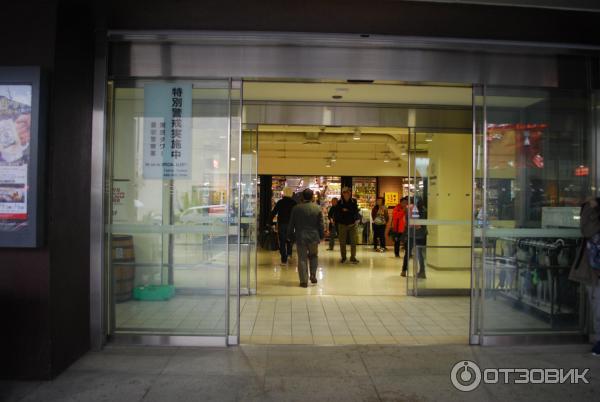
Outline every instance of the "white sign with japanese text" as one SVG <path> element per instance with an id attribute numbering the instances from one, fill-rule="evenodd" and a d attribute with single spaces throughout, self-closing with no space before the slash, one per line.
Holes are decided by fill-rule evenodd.
<path id="1" fill-rule="evenodd" d="M 192 141 L 191 128 L 192 106 L 192 83 L 155 83 L 144 85 L 144 92 L 143 147 L 144 151 L 143 168 L 143 178 L 148 179 L 189 179 L 191 175 L 191 157 Z"/>

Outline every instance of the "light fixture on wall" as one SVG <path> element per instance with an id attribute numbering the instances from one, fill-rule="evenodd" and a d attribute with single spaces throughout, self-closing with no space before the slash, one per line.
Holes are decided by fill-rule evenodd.
<path id="1" fill-rule="evenodd" d="M 361 131 L 358 127 L 354 129 L 353 138 L 353 140 L 360 140 L 361 136 Z"/>
<path id="2" fill-rule="evenodd" d="M 328 168 L 330 168 L 332 166 L 331 161 L 331 160 L 327 158 L 325 163 L 325 167 Z"/>
<path id="3" fill-rule="evenodd" d="M 330 159 L 331 162 L 335 162 L 337 161 L 336 154 L 335 152 L 332 152 Z"/>
<path id="4" fill-rule="evenodd" d="M 390 156 L 388 152 L 386 152 L 385 151 L 384 156 L 383 162 L 386 163 L 390 162 Z"/>
<path id="5" fill-rule="evenodd" d="M 427 142 L 432 142 L 433 140 L 433 134 L 429 133 L 427 135 L 426 133 L 425 140 Z"/>

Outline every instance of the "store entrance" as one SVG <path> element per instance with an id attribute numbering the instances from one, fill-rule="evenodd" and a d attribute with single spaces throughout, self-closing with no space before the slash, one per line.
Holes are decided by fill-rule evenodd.
<path id="1" fill-rule="evenodd" d="M 462 160 L 447 177 L 439 175 L 436 169 L 450 170 L 445 150 L 454 149 L 470 152 L 471 88 L 443 87 L 413 87 L 396 85 L 360 84 L 268 83 L 246 82 L 244 88 L 244 107 L 243 154 L 247 155 L 247 166 L 256 174 L 243 182 L 254 183 L 257 202 L 254 220 L 255 240 L 247 237 L 247 257 L 241 254 L 243 293 L 257 296 L 241 297 L 240 335 L 242 343 L 304 343 L 315 344 L 467 342 L 469 319 L 469 283 L 456 278 L 470 278 L 470 263 L 458 260 L 470 253 L 470 237 L 459 240 L 440 226 L 440 219 L 449 217 L 447 211 L 460 210 L 464 216 L 459 223 L 444 219 L 443 226 L 456 226 L 470 233 L 470 203 L 471 167 L 469 158 Z M 278 217 L 272 210 L 286 191 L 296 199 L 304 188 L 311 188 L 323 213 L 326 237 L 319 248 L 318 282 L 306 288 L 299 287 L 296 247 L 287 262 L 279 250 Z M 348 261 L 342 263 L 339 239 L 327 218 L 333 199 L 339 199 L 343 187 L 349 188 L 360 206 L 355 240 L 357 264 L 350 264 L 351 247 L 347 246 Z M 427 217 L 429 188 L 437 189 L 442 181 L 462 194 L 461 200 L 446 208 L 431 195 L 433 221 Z M 373 208 L 378 198 L 387 215 L 382 243 L 374 244 Z M 419 264 L 422 259 L 403 258 L 408 249 L 415 249 L 414 255 L 425 256 L 427 276 L 421 277 Z M 393 222 L 401 217 L 406 230 L 403 236 L 393 236 Z M 420 234 L 432 232 L 431 249 L 424 247 Z M 465 247 L 440 257 L 437 247 Z M 451 260 L 451 266 L 432 266 L 428 261 Z M 412 127 L 420 124 L 433 128 L 425 130 Z M 410 296 L 433 294 L 440 296 L 416 298 Z M 400 204 L 407 207 L 401 212 L 393 210 Z"/>

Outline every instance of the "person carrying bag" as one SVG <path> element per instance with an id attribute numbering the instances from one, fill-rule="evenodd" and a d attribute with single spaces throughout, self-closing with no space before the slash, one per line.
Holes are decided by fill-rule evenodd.
<path id="1" fill-rule="evenodd" d="M 406 209 L 408 202 L 408 197 L 403 197 L 393 210 L 392 213 L 392 223 L 388 234 L 390 238 L 394 240 L 394 253 L 395 257 L 400 257 L 400 246 L 403 239 L 404 234 L 406 230 Z"/>

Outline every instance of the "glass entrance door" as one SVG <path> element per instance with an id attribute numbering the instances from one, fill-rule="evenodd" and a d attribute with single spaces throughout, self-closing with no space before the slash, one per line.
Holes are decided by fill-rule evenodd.
<path id="1" fill-rule="evenodd" d="M 585 322 L 584 288 L 567 278 L 580 243 L 579 219 L 580 205 L 593 191 L 592 172 L 594 133 L 589 126 L 589 97 L 583 90 L 535 89 L 487 87 L 475 90 L 474 122 L 475 140 L 473 190 L 475 194 L 473 217 L 475 223 L 474 234 L 473 270 L 474 274 L 473 295 L 472 336 L 483 344 L 494 342 L 494 337 L 501 336 L 557 334 L 568 335 L 582 335 Z"/>
<path id="2" fill-rule="evenodd" d="M 237 340 L 239 308 L 239 242 L 241 205 L 239 172 L 241 99 L 239 84 L 230 80 L 204 81 L 164 80 L 110 82 L 108 149 L 106 168 L 107 223 L 106 228 L 107 247 L 106 251 L 109 304 L 108 317 L 110 335 L 118 337 L 161 336 L 160 343 L 184 339 L 223 345 Z"/>
<path id="3" fill-rule="evenodd" d="M 257 291 L 257 244 L 258 224 L 257 220 L 258 202 L 258 125 L 244 124 L 242 128 L 241 169 L 241 180 L 242 202 L 243 207 L 241 213 L 240 261 L 241 295 L 254 295 Z"/>

